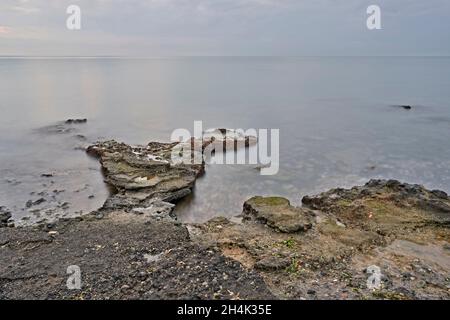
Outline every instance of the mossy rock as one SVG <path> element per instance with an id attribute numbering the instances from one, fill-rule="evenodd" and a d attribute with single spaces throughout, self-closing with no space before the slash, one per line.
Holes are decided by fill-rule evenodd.
<path id="1" fill-rule="evenodd" d="M 281 197 L 268 197 L 256 196 L 246 201 L 249 205 L 260 206 L 290 206 L 290 202 L 288 199 Z"/>
<path id="2" fill-rule="evenodd" d="M 262 197 L 258 196 L 250 199 L 244 203 L 243 215 L 247 219 L 256 221 L 266 225 L 280 232 L 287 233 L 293 233 L 302 231 L 306 231 L 312 227 L 311 215 L 312 215 L 311 211 L 297 207 L 291 206 L 289 200 L 281 197 Z"/>

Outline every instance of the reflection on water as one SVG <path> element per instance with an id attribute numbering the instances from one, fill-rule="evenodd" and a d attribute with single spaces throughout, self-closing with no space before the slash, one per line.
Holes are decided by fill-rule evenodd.
<path id="1" fill-rule="evenodd" d="M 252 128 L 280 128 L 280 172 L 275 176 L 261 176 L 253 166 L 208 166 L 206 175 L 197 182 L 195 194 L 178 205 L 177 213 L 183 220 L 200 221 L 216 215 L 234 215 L 240 213 L 243 200 L 254 195 L 282 195 L 299 204 L 302 195 L 314 193 L 333 187 L 360 184 L 373 177 L 389 177 L 450 191 L 450 141 L 449 137 L 450 101 L 450 59 L 444 58 L 181 58 L 167 59 L 0 59 L 0 135 L 0 204 L 9 207 L 16 217 L 33 216 L 33 211 L 50 208 L 40 214 L 56 215 L 61 208 L 75 214 L 92 210 L 100 206 L 108 194 L 97 161 L 88 157 L 79 148 L 99 139 L 115 139 L 129 143 L 145 143 L 151 140 L 167 141 L 175 128 L 193 129 L 193 120 L 202 120 L 205 127 Z M 88 122 L 65 132 L 47 132 L 41 129 L 68 118 L 89 118 Z M 45 197 L 45 202 L 27 208 L 28 200 L 36 201 Z M 390 107 L 393 105 L 413 105 L 412 111 Z"/>

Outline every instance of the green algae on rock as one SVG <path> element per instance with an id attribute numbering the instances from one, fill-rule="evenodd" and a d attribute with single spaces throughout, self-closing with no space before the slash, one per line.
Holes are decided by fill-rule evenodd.
<path id="1" fill-rule="evenodd" d="M 244 202 L 244 209 L 243 213 L 246 219 L 254 219 L 275 229 L 281 232 L 290 233 L 302 231 L 305 231 L 311 228 L 311 218 L 313 215 L 311 211 L 306 209 L 293 207 L 287 199 L 279 197 L 254 197 Z"/>

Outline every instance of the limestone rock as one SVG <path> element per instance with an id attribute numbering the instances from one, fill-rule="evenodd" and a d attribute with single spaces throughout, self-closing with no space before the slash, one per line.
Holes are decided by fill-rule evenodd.
<path id="1" fill-rule="evenodd" d="M 179 199 L 190 193 L 196 179 L 204 170 L 204 164 L 172 164 L 171 159 L 171 152 L 176 143 L 160 143 L 152 142 L 145 146 L 131 146 L 113 141 L 106 141 L 91 146 L 86 150 L 89 154 L 99 157 L 107 183 L 118 191 L 105 202 L 104 209 L 132 208 L 146 208 L 151 207 L 155 200 L 171 202 Z"/>
<path id="2" fill-rule="evenodd" d="M 261 197 L 257 196 L 250 199 L 245 202 L 243 212 L 246 219 L 253 219 L 281 232 L 286 233 L 293 233 L 301 231 L 306 231 L 312 227 L 312 219 L 313 213 L 309 210 L 292 206 L 290 204 L 288 199 L 277 197 Z"/>

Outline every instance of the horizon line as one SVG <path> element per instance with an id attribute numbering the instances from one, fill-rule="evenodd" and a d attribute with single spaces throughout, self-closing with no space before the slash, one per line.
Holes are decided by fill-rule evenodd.
<path id="1" fill-rule="evenodd" d="M 144 56 L 122 55 L 49 55 L 0 55 L 0 59 L 11 58 L 33 58 L 37 59 L 42 58 L 76 59 L 76 58 L 83 59 L 99 59 L 103 58 L 116 59 L 156 59 L 179 58 L 390 58 L 388 57 L 397 58 L 450 58 L 450 55 L 177 55 L 155 56 Z"/>

